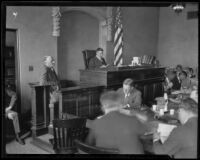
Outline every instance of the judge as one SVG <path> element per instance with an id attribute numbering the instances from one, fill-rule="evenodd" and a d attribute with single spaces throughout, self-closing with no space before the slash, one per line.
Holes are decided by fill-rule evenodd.
<path id="1" fill-rule="evenodd" d="M 103 49 L 101 48 L 97 48 L 96 51 L 96 56 L 95 57 L 90 59 L 89 64 L 89 69 L 105 68 L 108 66 L 104 58 Z"/>

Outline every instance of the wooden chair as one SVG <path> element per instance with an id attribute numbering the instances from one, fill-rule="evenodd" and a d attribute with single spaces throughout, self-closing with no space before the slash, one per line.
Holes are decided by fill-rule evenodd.
<path id="1" fill-rule="evenodd" d="M 78 153 L 81 154 L 119 154 L 119 150 L 115 149 L 105 148 L 92 146 L 82 142 L 82 141 L 76 139 L 75 141 L 76 147 L 77 145 Z"/>
<path id="2" fill-rule="evenodd" d="M 83 52 L 82 50 L 83 56 L 85 67 L 85 69 L 88 69 L 89 67 L 89 63 L 90 59 L 96 56 L 96 50 L 84 50 Z"/>
<path id="3" fill-rule="evenodd" d="M 53 144 L 53 148 L 56 154 L 72 154 L 78 152 L 74 143 L 74 139 L 84 140 L 87 135 L 88 131 L 89 130 L 85 127 L 86 125 L 86 119 L 84 118 L 75 118 L 77 119 L 59 120 L 53 120 L 53 131 L 54 135 Z"/>

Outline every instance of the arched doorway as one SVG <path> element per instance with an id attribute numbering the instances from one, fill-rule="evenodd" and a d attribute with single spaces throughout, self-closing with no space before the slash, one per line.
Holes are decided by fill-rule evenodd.
<path id="1" fill-rule="evenodd" d="M 107 14 L 106 9 L 107 11 L 107 7 L 61 7 L 61 14 L 64 13 L 72 11 L 83 12 L 84 12 L 98 19 L 99 23 L 99 47 L 102 47 L 104 50 L 105 56 L 106 54 L 106 48 L 107 32 L 107 28 L 106 24 Z"/>
<path id="2" fill-rule="evenodd" d="M 79 69 L 84 69 L 83 57 L 81 52 L 85 49 L 95 49 L 98 47 L 102 47 L 106 57 L 107 27 L 105 21 L 105 13 L 97 9 L 93 9 L 93 7 L 67 7 L 65 8 L 61 8 L 61 15 L 62 13 L 61 22 L 61 33 L 58 39 L 58 73 L 61 79 L 63 79 L 75 81 L 79 82 Z"/>

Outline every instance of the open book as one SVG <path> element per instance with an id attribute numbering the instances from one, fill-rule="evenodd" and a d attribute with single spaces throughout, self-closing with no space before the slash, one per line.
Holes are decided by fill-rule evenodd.
<path id="1" fill-rule="evenodd" d="M 167 124 L 161 123 L 158 124 L 157 132 L 160 132 L 160 139 L 163 144 L 165 141 L 166 141 L 173 129 L 177 127 L 176 125 Z"/>

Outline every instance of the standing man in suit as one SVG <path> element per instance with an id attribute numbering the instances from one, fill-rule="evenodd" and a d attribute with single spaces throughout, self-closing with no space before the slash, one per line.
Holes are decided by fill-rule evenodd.
<path id="1" fill-rule="evenodd" d="M 106 68 L 108 66 L 106 62 L 104 57 L 103 50 L 102 48 L 97 48 L 96 51 L 96 56 L 90 59 L 89 64 L 89 69 Z"/>
<path id="2" fill-rule="evenodd" d="M 60 87 L 60 82 L 56 73 L 54 69 L 55 61 L 52 56 L 46 56 L 44 57 L 43 66 L 41 72 L 40 81 L 40 85 L 51 85 L 50 88 L 50 104 L 54 104 L 54 103 L 58 102 L 59 98 L 60 91 L 61 85 Z M 55 113 L 54 111 L 56 117 L 57 115 L 58 117 L 58 109 L 56 106 Z"/>
<path id="3" fill-rule="evenodd" d="M 178 128 L 173 129 L 167 140 L 162 144 L 158 141 L 154 143 L 153 147 L 156 154 L 166 154 L 175 158 L 197 158 L 197 136 L 198 107 L 197 103 L 192 99 L 191 98 L 187 98 L 182 101 L 182 102 L 178 111 L 178 118 L 180 121 L 182 125 L 177 127 Z M 159 133 L 155 133 L 154 136 L 155 139 L 159 139 Z"/>
<path id="4" fill-rule="evenodd" d="M 123 88 L 118 89 L 117 91 L 120 95 L 122 100 L 123 105 L 131 108 L 132 109 L 136 108 L 140 108 L 140 107 L 142 103 L 142 99 L 141 95 L 142 95 L 140 91 L 135 88 L 135 84 L 133 79 L 127 78 L 129 79 L 125 79 L 123 83 Z"/>
<path id="5" fill-rule="evenodd" d="M 12 110 L 14 106 L 16 103 L 17 98 L 16 93 L 10 84 L 7 83 L 5 88 L 6 94 L 6 104 L 7 108 L 6 106 L 5 111 L 6 118 L 7 118 L 13 121 L 13 124 L 16 137 L 16 141 L 22 145 L 25 145 L 24 139 L 23 141 L 19 136 L 20 130 L 18 115 L 18 113 Z"/>
<path id="6" fill-rule="evenodd" d="M 86 142 L 92 145 L 99 147 L 118 149 L 120 154 L 144 154 L 143 146 L 140 141 L 139 137 L 145 133 L 146 132 L 146 128 L 143 123 L 142 123 L 134 116 L 129 116 L 120 111 L 120 110 L 123 106 L 121 99 L 120 101 L 120 96 L 117 92 L 113 91 L 108 91 L 110 92 L 105 93 L 101 96 L 100 101 L 102 106 L 102 110 L 103 110 L 105 114 L 99 118 L 98 118 L 92 122 L 89 123 L 91 123 L 89 127 L 90 131 L 88 136 Z"/>

